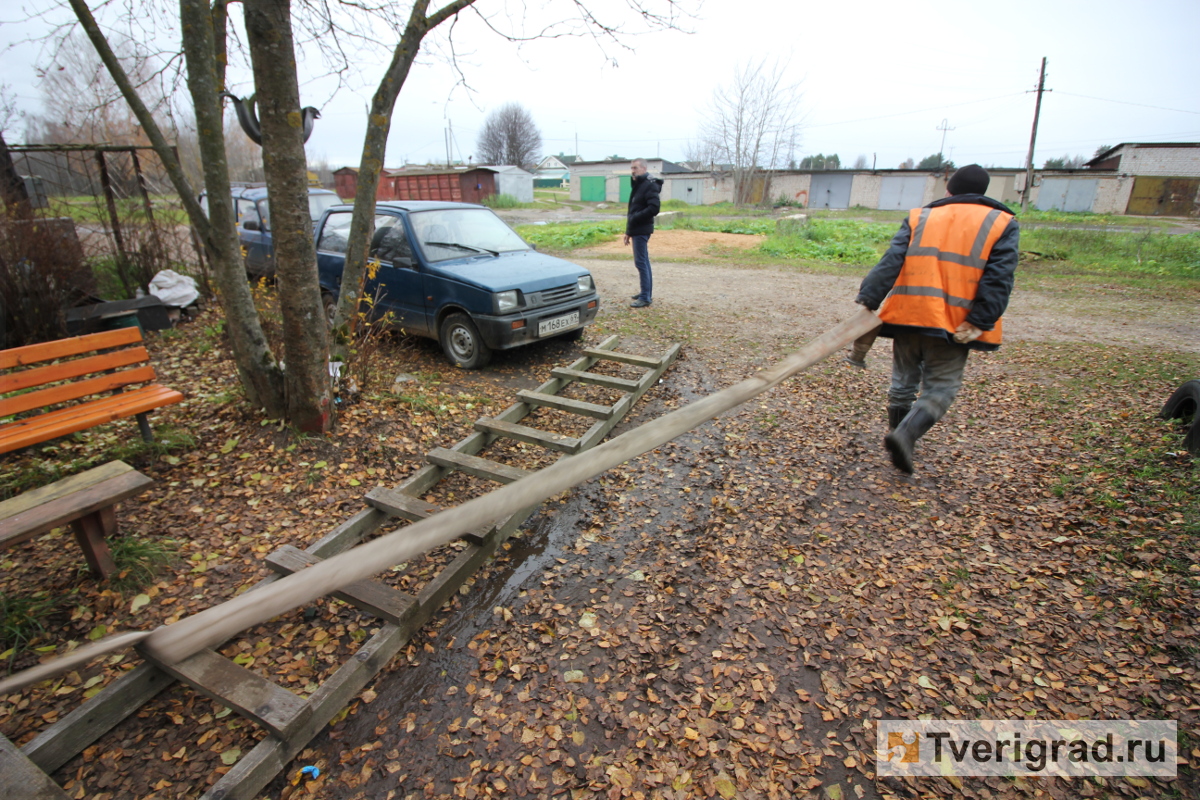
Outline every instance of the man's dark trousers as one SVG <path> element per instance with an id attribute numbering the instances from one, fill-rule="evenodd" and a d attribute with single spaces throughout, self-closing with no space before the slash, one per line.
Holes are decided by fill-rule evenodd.
<path id="1" fill-rule="evenodd" d="M 648 303 L 652 302 L 652 288 L 653 282 L 650 261 L 648 251 L 648 242 L 651 235 L 635 235 L 630 237 L 635 265 L 639 274 L 640 286 L 640 292 L 636 299 L 643 300 Z"/>

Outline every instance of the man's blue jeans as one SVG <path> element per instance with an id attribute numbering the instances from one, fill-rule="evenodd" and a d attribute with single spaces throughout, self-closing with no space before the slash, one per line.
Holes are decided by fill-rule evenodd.
<path id="1" fill-rule="evenodd" d="M 648 251 L 648 241 L 651 235 L 636 235 L 631 237 L 634 260 L 639 276 L 640 284 L 640 292 L 637 298 L 650 303 L 652 299 L 652 274 Z"/>
<path id="2" fill-rule="evenodd" d="M 962 384 L 963 374 L 969 351 L 968 347 L 937 337 L 905 332 L 896 334 L 893 341 L 893 369 L 891 385 L 888 394 L 890 408 L 922 407 L 937 421 L 944 415 L 954 400 Z M 916 399 L 919 386 L 920 398 Z"/>

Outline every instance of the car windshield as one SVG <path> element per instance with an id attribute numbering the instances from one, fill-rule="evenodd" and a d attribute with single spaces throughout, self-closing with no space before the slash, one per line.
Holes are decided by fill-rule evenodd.
<path id="1" fill-rule="evenodd" d="M 526 251 L 530 248 L 520 237 L 488 208 L 455 208 L 411 213 L 410 218 L 415 234 L 428 261 L 434 262 L 463 257 L 475 253 L 497 254 L 504 252 Z"/>

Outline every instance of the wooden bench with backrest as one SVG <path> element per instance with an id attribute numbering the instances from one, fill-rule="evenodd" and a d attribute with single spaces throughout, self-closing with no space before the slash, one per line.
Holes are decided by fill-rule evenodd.
<path id="1" fill-rule="evenodd" d="M 121 418 L 136 416 L 144 440 L 154 440 L 145 412 L 184 400 L 182 393 L 153 382 L 156 377 L 138 327 L 131 327 L 0 351 L 0 418 L 17 418 L 0 424 L 0 454 L 89 428 Z"/>
<path id="2" fill-rule="evenodd" d="M 151 479 L 121 461 L 114 461 L 23 494 L 0 503 L 0 550 L 69 523 L 93 573 L 105 579 L 116 569 L 106 541 L 117 533 L 115 504 L 142 492 L 152 483 Z"/>

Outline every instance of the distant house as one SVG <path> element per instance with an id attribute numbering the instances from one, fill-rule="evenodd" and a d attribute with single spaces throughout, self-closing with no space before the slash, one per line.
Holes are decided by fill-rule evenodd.
<path id="1" fill-rule="evenodd" d="M 1124 185 L 1124 213 L 1132 215 L 1161 216 L 1200 216 L 1200 143 L 1122 143 L 1099 154 L 1084 165 L 1086 169 L 1113 172 Z"/>
<path id="2" fill-rule="evenodd" d="M 538 187 L 561 186 L 570 179 L 570 166 L 580 160 L 578 156 L 561 154 L 546 156 L 537 166 L 534 173 L 534 179 Z"/>

